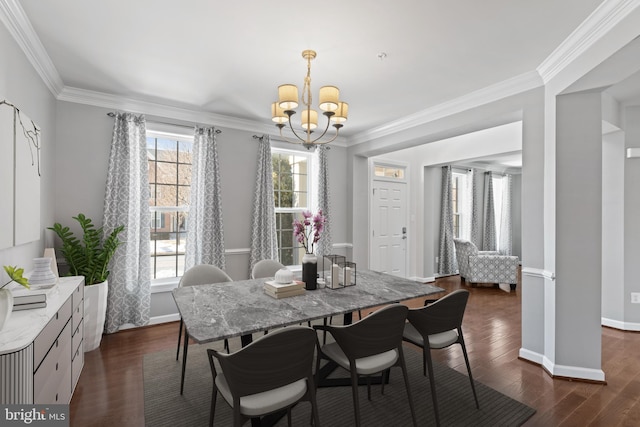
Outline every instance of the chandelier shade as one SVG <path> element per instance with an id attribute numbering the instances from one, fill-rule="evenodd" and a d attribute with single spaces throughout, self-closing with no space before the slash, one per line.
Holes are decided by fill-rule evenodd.
<path id="1" fill-rule="evenodd" d="M 303 85 L 300 98 L 297 85 L 291 84 L 285 84 L 278 86 L 278 100 L 271 105 L 272 120 L 279 129 L 281 137 L 287 142 L 300 143 L 308 149 L 314 148 L 318 145 L 327 144 L 336 139 L 343 124 L 347 120 L 348 104 L 340 100 L 340 92 L 338 87 L 330 85 L 324 86 L 319 89 L 317 107 L 326 118 L 326 124 L 321 134 L 317 137 L 311 134 L 318 128 L 318 111 L 312 107 L 311 76 L 310 77 L 311 62 L 316 56 L 316 52 L 312 50 L 304 50 L 301 55 L 307 60 L 307 73 Z M 294 127 L 291 117 L 296 113 L 296 109 L 301 106 L 301 114 L 300 127 L 304 133 L 299 134 Z M 283 135 L 283 130 L 287 125 L 297 140 L 290 140 Z M 324 138 L 331 125 L 335 130 L 334 134 Z"/>
<path id="2" fill-rule="evenodd" d="M 345 102 L 339 102 L 338 107 L 334 114 L 330 119 L 331 121 L 339 124 L 343 123 L 347 120 L 348 110 L 348 104 Z"/>
<path id="3" fill-rule="evenodd" d="M 324 86 L 320 88 L 319 95 L 319 108 L 324 111 L 334 111 L 338 108 L 339 96 L 339 89 L 334 86 Z"/>
<path id="4" fill-rule="evenodd" d="M 279 106 L 285 110 L 292 110 L 298 107 L 298 89 L 295 85 L 289 84 L 279 85 L 278 90 Z"/>

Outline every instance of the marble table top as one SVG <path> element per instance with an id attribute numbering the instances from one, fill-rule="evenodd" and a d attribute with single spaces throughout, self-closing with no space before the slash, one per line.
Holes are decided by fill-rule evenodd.
<path id="1" fill-rule="evenodd" d="M 298 296 L 276 299 L 265 294 L 263 288 L 264 282 L 273 278 L 247 280 L 177 288 L 173 292 L 174 299 L 190 336 L 197 342 L 202 343 L 224 339 L 346 313 L 399 301 L 425 296 L 444 291 L 442 288 L 382 273 L 361 269 L 357 270 L 357 285 L 338 289 L 319 288 Z"/>

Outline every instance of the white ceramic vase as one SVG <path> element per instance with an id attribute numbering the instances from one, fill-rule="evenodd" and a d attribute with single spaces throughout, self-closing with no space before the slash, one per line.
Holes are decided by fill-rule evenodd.
<path id="1" fill-rule="evenodd" d="M 100 345 L 101 340 L 104 329 L 107 302 L 108 288 L 108 281 L 96 284 L 85 286 L 84 291 L 84 325 L 83 346 L 84 352 L 88 352 L 97 349 Z"/>
<path id="2" fill-rule="evenodd" d="M 34 268 L 29 278 L 29 284 L 37 287 L 39 286 L 52 285 L 56 283 L 57 279 L 51 268 L 51 258 L 46 257 L 34 258 Z"/>
<path id="3" fill-rule="evenodd" d="M 305 253 L 302 259 L 302 281 L 305 282 L 305 289 L 310 290 L 315 290 L 317 287 L 317 256 L 312 253 Z"/>
<path id="4" fill-rule="evenodd" d="M 13 306 L 13 296 L 9 289 L 0 289 L 0 329 L 1 331 L 8 320 L 12 312 Z"/>

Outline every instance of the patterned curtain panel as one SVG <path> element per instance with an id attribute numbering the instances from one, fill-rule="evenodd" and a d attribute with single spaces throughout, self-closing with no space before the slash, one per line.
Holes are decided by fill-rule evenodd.
<path id="1" fill-rule="evenodd" d="M 499 252 L 504 255 L 512 255 L 512 222 L 511 218 L 512 206 L 512 175 L 507 174 L 503 177 L 502 196 L 502 206 L 500 226 L 500 240 L 498 246 Z"/>
<path id="2" fill-rule="evenodd" d="M 328 148 L 322 144 L 317 150 L 318 154 L 319 167 L 318 180 L 318 209 L 322 211 L 325 217 L 325 225 L 316 249 L 316 255 L 321 257 L 332 253 L 331 215 L 329 187 L 329 179 L 327 154 Z"/>
<path id="3" fill-rule="evenodd" d="M 251 272 L 255 263 L 263 259 L 270 259 L 279 260 L 276 227 L 276 223 L 271 152 L 270 139 L 269 135 L 263 135 L 259 140 L 258 157 L 255 192 L 254 191 L 253 204 L 250 262 L 249 271 Z"/>
<path id="4" fill-rule="evenodd" d="M 484 218 L 483 241 L 483 251 L 497 251 L 497 235 L 495 213 L 494 207 L 493 186 L 492 172 L 485 172 L 484 203 Z"/>
<path id="5" fill-rule="evenodd" d="M 478 189 L 478 185 L 480 181 L 481 177 L 480 171 L 476 169 L 472 169 L 471 172 L 471 211 L 471 222 L 470 241 L 474 243 L 478 248 L 482 248 L 482 208 L 483 210 L 482 201 Z"/>
<path id="6" fill-rule="evenodd" d="M 124 231 L 120 236 L 121 243 L 110 263 L 109 285 L 105 329 L 106 333 L 114 333 L 123 325 L 128 323 L 138 326 L 147 324 L 150 317 L 150 218 L 149 201 L 150 193 L 148 177 L 148 162 L 146 146 L 146 124 L 144 116 L 137 116 L 127 113 L 118 113 L 115 119 L 106 186 L 103 225 L 105 234 L 110 233 L 116 226 L 125 225 Z"/>
<path id="7" fill-rule="evenodd" d="M 457 266 L 454 247 L 453 222 L 452 182 L 452 171 L 451 166 L 444 166 L 442 170 L 441 215 L 440 224 L 440 237 L 438 271 L 439 275 L 448 275 L 455 274 L 457 270 Z"/>
<path id="8" fill-rule="evenodd" d="M 196 126 L 194 136 L 190 201 L 187 236 L 185 248 L 185 270 L 195 265 L 202 264 L 211 264 L 220 268 L 225 269 L 225 256 L 221 194 L 220 172 L 216 141 L 216 133 L 213 127 L 200 128 Z"/>

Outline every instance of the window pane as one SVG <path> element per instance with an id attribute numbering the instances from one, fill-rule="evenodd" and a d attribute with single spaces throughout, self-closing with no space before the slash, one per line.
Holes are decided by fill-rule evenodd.
<path id="1" fill-rule="evenodd" d="M 191 164 L 178 164 L 178 172 L 177 183 L 180 185 L 190 185 L 191 181 L 192 168 Z"/>
<path id="2" fill-rule="evenodd" d="M 177 177 L 177 163 L 157 162 L 156 168 L 157 166 L 156 178 L 158 183 L 169 184 L 175 184 Z"/>
<path id="3" fill-rule="evenodd" d="M 293 194 L 295 194 L 291 191 L 283 191 L 279 193 L 280 202 L 279 207 L 285 208 L 298 207 L 294 205 L 293 199 L 294 200 Z"/>
<path id="4" fill-rule="evenodd" d="M 190 187 L 186 186 L 179 186 L 181 187 L 177 187 L 178 194 L 177 205 L 178 206 L 188 206 L 190 202 Z"/>
<path id="5" fill-rule="evenodd" d="M 155 161 L 151 161 L 151 159 L 148 163 L 149 175 L 149 183 L 152 184 L 156 182 L 156 174 L 155 165 L 156 165 Z"/>
<path id="6" fill-rule="evenodd" d="M 175 185 L 171 185 L 157 184 L 156 187 L 156 206 L 163 207 L 169 207 L 178 206 L 177 193 L 177 188 Z"/>
<path id="7" fill-rule="evenodd" d="M 189 141 L 178 141 L 178 148 L 179 151 L 178 156 L 178 161 L 181 163 L 185 163 L 192 164 L 192 151 L 193 143 Z"/>

